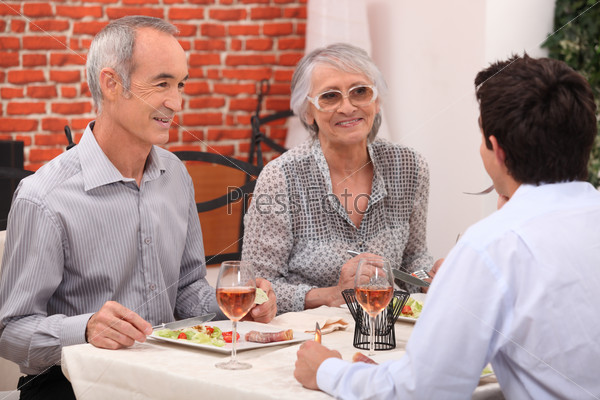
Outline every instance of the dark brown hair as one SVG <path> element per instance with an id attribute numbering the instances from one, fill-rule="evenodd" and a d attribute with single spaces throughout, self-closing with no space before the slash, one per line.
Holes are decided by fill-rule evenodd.
<path id="1" fill-rule="evenodd" d="M 499 145 L 506 153 L 506 165 L 511 175 L 517 182 L 535 184 L 579 180 L 584 180 L 588 178 L 587 166 L 593 143 L 597 133 L 596 108 L 592 91 L 586 79 L 561 61 L 546 58 L 534 59 L 526 54 L 522 57 L 514 56 L 509 60 L 495 63 L 478 73 L 475 79 L 476 95 L 480 105 L 480 116 L 487 147 L 491 150 L 490 135 L 495 136 Z"/>

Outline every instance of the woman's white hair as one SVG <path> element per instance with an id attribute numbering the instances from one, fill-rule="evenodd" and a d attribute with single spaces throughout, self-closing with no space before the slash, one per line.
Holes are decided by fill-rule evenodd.
<path id="1" fill-rule="evenodd" d="M 97 113 L 101 114 L 103 98 L 99 80 L 101 69 L 108 67 L 114 69 L 121 78 L 124 91 L 128 92 L 131 84 L 130 80 L 131 74 L 135 67 L 133 63 L 133 54 L 136 36 L 136 30 L 142 28 L 150 28 L 173 35 L 178 33 L 177 27 L 159 18 L 143 16 L 127 16 L 111 22 L 96 35 L 91 44 L 87 57 L 86 67 L 88 84 Z"/>
<path id="2" fill-rule="evenodd" d="M 318 127 L 316 123 L 310 124 L 307 121 L 308 102 L 307 97 L 311 91 L 312 75 L 316 65 L 327 64 L 345 72 L 364 74 L 378 90 L 378 100 L 380 104 L 387 93 L 387 86 L 382 74 L 364 49 L 345 43 L 336 43 L 328 46 L 316 49 L 306 55 L 299 61 L 292 77 L 290 106 L 293 111 L 300 119 L 305 128 L 315 137 L 318 133 Z M 375 117 L 368 141 L 374 140 L 381 124 L 381 111 Z"/>

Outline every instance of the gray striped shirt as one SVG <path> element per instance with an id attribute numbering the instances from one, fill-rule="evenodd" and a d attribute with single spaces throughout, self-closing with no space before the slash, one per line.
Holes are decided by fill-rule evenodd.
<path id="1" fill-rule="evenodd" d="M 54 159 L 33 175 L 22 181 L 15 195 L 9 218 L 0 285 L 0 355 L 19 364 L 23 373 L 36 374 L 60 362 L 62 346 L 84 343 L 87 320 L 108 300 L 114 300 L 134 311 L 153 325 L 218 310 L 213 288 L 207 283 L 201 230 L 195 204 L 192 180 L 183 165 L 176 156 L 156 146 L 151 150 L 140 187 L 131 179 L 123 177 L 101 150 L 89 126 L 76 147 Z"/>

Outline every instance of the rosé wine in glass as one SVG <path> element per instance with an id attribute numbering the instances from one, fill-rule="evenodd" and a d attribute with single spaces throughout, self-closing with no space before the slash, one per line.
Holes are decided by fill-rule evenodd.
<path id="1" fill-rule="evenodd" d="M 387 307 L 393 295 L 393 287 L 368 287 L 364 286 L 355 289 L 355 295 L 358 302 L 370 316 L 377 316 L 381 311 Z"/>
<path id="2" fill-rule="evenodd" d="M 216 291 L 216 295 L 217 301 L 221 309 L 229 319 L 238 321 L 245 316 L 253 304 L 254 305 L 256 289 L 252 287 L 235 287 L 233 288 L 218 288 Z"/>
<path id="3" fill-rule="evenodd" d="M 369 329 L 370 337 L 369 356 L 374 355 L 375 321 L 378 314 L 387 307 L 393 296 L 393 276 L 390 262 L 383 258 L 371 258 L 367 259 L 361 259 L 358 264 L 355 279 L 355 296 L 357 301 L 369 316 Z"/>
<path id="4" fill-rule="evenodd" d="M 237 329 L 237 322 L 247 314 L 253 306 L 255 299 L 256 287 L 254 271 L 251 263 L 244 261 L 225 261 L 221 265 L 216 287 L 216 297 L 220 308 L 223 312 L 232 322 L 232 351 L 230 360 L 225 362 L 217 363 L 216 367 L 229 370 L 248 369 L 253 366 L 248 363 L 239 362 L 236 355 Z"/>

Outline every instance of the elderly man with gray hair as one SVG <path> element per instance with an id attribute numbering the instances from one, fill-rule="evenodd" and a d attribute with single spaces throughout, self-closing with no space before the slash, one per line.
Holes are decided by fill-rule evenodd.
<path id="1" fill-rule="evenodd" d="M 188 74 L 186 55 L 175 36 L 176 27 L 157 18 L 131 16 L 111 22 L 94 38 L 87 59 L 88 82 L 98 114 L 97 119 L 89 124 L 79 144 L 41 168 L 36 174 L 23 180 L 17 190 L 9 217 L 0 291 L 0 356 L 16 362 L 27 376 L 20 379 L 21 398 L 74 399 L 73 390 L 58 366 L 63 346 L 88 342 L 100 348 L 117 349 L 145 341 L 155 324 L 219 311 L 214 290 L 207 282 L 202 237 L 191 178 L 179 158 L 158 146 L 167 143 L 171 122 L 182 106 L 182 93 Z M 257 279 L 257 284 L 270 294 L 269 301 L 253 309 L 248 315 L 258 321 L 269 322 L 276 314 L 275 298 L 268 281 Z"/>

